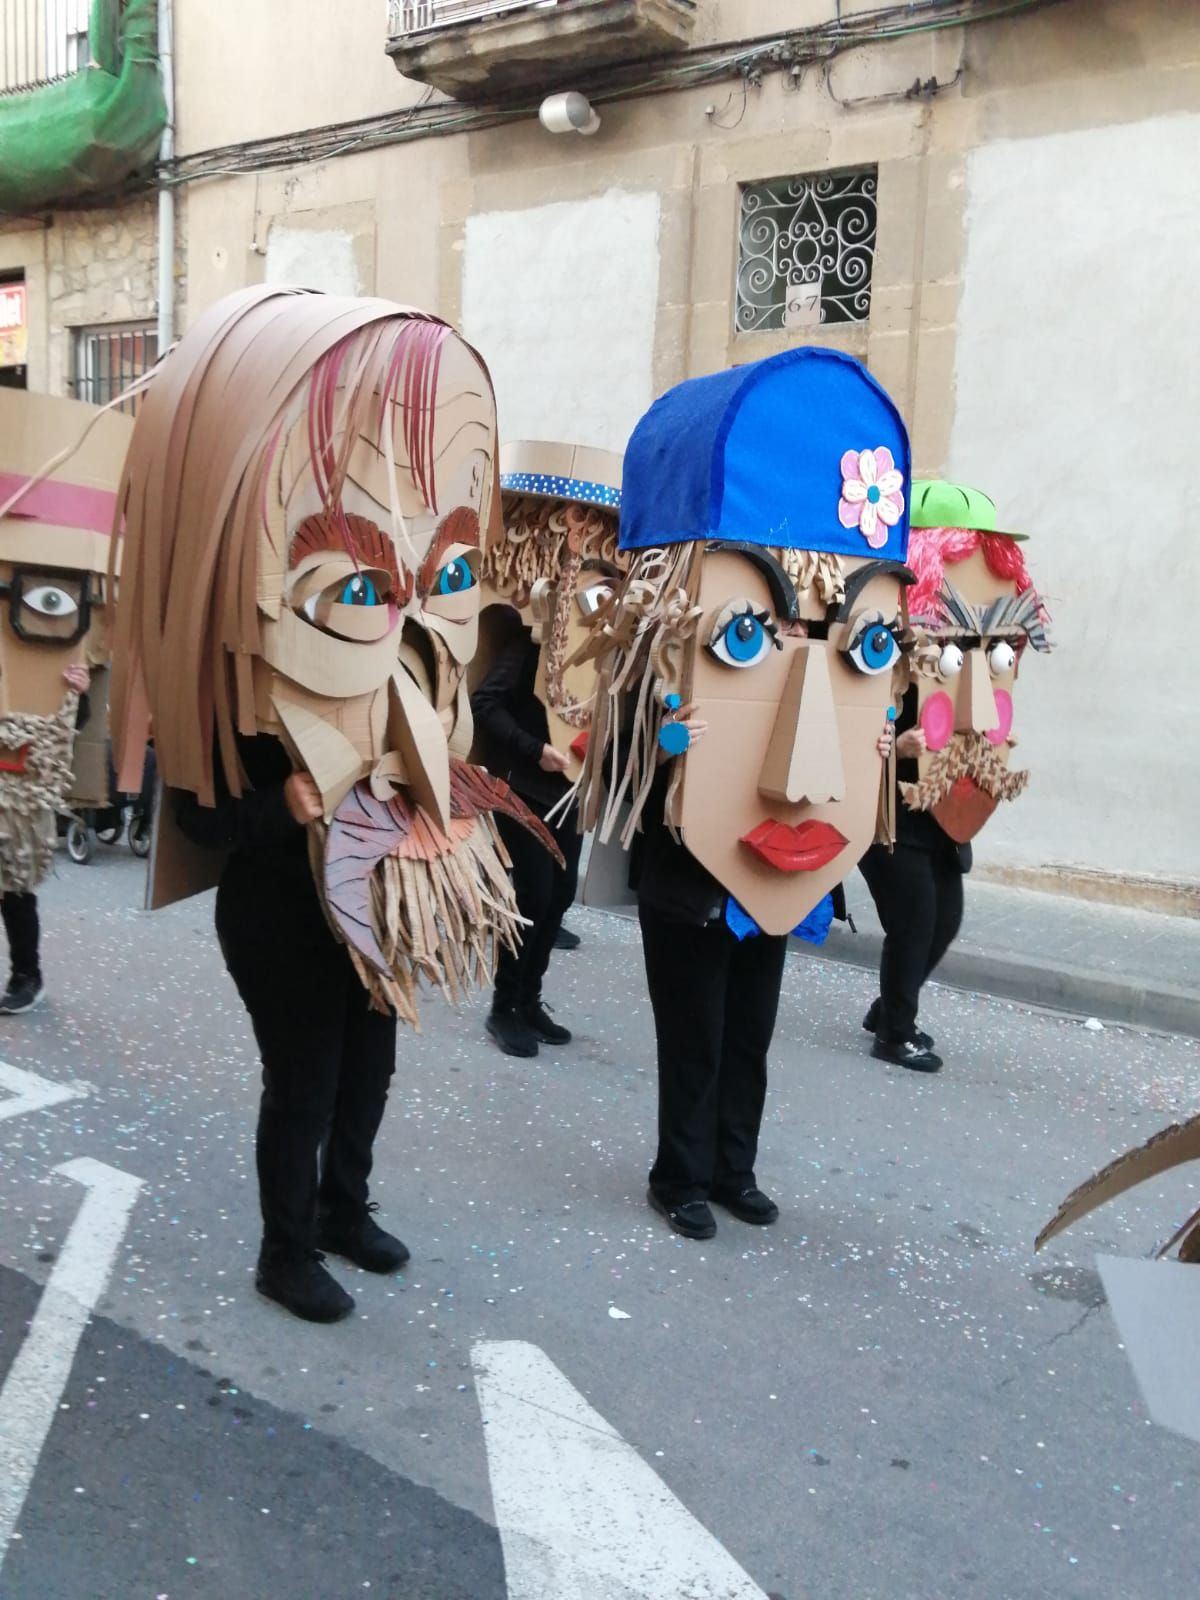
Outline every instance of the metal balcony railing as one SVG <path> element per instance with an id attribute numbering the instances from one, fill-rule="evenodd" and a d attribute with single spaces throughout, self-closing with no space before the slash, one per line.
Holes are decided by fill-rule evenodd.
<path id="1" fill-rule="evenodd" d="M 547 10 L 571 3 L 571 0 L 389 0 L 389 34 L 393 39 L 437 30 L 467 22 L 487 19 L 522 10 Z"/>
<path id="2" fill-rule="evenodd" d="M 69 77 L 86 67 L 89 60 L 88 39 L 90 0 L 0 0 L 0 94 L 11 94 Z"/>

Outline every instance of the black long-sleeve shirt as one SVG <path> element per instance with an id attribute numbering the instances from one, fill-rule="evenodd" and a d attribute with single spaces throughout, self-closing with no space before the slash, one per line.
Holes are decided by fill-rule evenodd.
<path id="1" fill-rule="evenodd" d="M 308 872 L 306 830 L 290 815 L 284 795 L 284 783 L 294 769 L 283 744 L 272 736 L 262 735 L 252 738 L 238 736 L 238 750 L 249 785 L 237 799 L 230 794 L 218 752 L 215 758 L 215 806 L 203 806 L 193 794 L 172 790 L 176 820 L 183 835 L 201 848 L 269 855 L 289 864 L 298 863 Z"/>
<path id="2" fill-rule="evenodd" d="M 544 808 L 554 804 L 570 787 L 563 773 L 545 773 L 539 765 L 545 747 L 550 741 L 547 711 L 535 693 L 539 648 L 523 627 L 501 650 L 491 668 L 470 697 L 478 750 L 487 769 L 508 782 L 518 795 Z"/>

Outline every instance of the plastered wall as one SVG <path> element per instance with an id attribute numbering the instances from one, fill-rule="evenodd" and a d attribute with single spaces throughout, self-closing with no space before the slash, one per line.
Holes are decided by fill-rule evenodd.
<path id="1" fill-rule="evenodd" d="M 1025 550 L 1035 580 L 1050 599 L 1057 650 L 1049 659 L 1029 658 L 1015 699 L 1020 758 L 1035 774 L 1028 795 L 993 818 L 980 847 L 997 862 L 1057 861 L 1174 878 L 1200 878 L 1200 840 L 1195 823 L 1200 777 L 1200 718 L 1185 661 L 1200 605 L 1200 554 L 1193 531 L 1200 309 L 1192 286 L 1200 249 L 1200 115 L 1175 115 L 1105 128 L 985 144 L 967 162 L 967 254 L 957 342 L 956 403 L 949 456 L 950 472 L 989 488 L 1014 526 L 1034 534 Z"/>
<path id="2" fill-rule="evenodd" d="M 496 389 L 501 437 L 568 440 L 621 453 L 635 423 L 654 398 L 653 361 L 659 280 L 659 195 L 616 190 L 592 199 L 477 215 L 467 220 L 465 239 L 462 320 L 465 336 L 485 353 Z M 601 370 L 607 375 L 602 388 L 581 380 L 583 374 Z"/>

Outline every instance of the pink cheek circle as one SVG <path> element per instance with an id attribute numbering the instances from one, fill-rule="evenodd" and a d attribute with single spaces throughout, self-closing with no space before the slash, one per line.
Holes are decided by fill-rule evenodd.
<path id="1" fill-rule="evenodd" d="M 953 735 L 955 715 L 953 702 L 947 694 L 940 692 L 934 694 L 925 702 L 920 714 L 920 726 L 925 735 L 927 749 L 934 752 L 942 750 L 950 741 Z"/>
<path id="2" fill-rule="evenodd" d="M 1011 694 L 1004 690 L 996 690 L 994 696 L 1000 720 L 997 727 L 987 732 L 989 741 L 997 745 L 1007 740 L 1013 724 L 1013 706 Z"/>

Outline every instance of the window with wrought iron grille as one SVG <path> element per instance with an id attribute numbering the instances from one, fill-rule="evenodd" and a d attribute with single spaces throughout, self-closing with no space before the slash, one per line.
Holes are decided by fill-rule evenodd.
<path id="1" fill-rule="evenodd" d="M 157 330 L 154 323 L 139 323 L 100 325 L 75 329 L 73 390 L 77 398 L 98 405 L 108 404 L 153 366 L 158 354 Z M 133 413 L 138 402 L 134 399 L 122 403 L 119 409 Z"/>
<path id="2" fill-rule="evenodd" d="M 735 322 L 738 331 L 776 330 L 865 321 L 870 313 L 871 279 L 877 222 L 877 167 L 779 179 L 745 185 L 741 190 Z"/>

